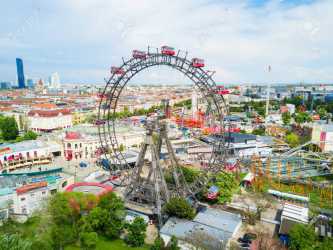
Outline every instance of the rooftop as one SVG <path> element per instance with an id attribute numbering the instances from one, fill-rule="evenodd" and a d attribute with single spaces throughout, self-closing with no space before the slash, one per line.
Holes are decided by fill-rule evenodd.
<path id="1" fill-rule="evenodd" d="M 240 215 L 231 213 L 224 211 L 216 209 L 209 208 L 205 208 L 197 214 L 193 221 L 184 220 L 172 217 L 167 222 L 162 228 L 160 232 L 167 235 L 174 235 L 178 238 L 185 239 L 193 233 L 202 232 L 220 241 L 222 240 L 225 241 L 229 240 L 238 230 L 241 225 L 241 219 Z"/>
<path id="2" fill-rule="evenodd" d="M 57 110 L 30 110 L 32 111 L 28 112 L 28 116 L 32 116 L 47 117 L 53 117 L 61 115 L 67 115 L 71 114 L 71 111 L 68 109 L 59 109 Z"/>

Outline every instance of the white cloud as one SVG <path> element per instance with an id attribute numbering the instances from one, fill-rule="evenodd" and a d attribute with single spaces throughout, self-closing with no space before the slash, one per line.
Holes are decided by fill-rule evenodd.
<path id="1" fill-rule="evenodd" d="M 312 4 L 289 6 L 274 0 L 261 7 L 250 7 L 242 1 L 211 1 L 171 0 L 167 1 L 145 0 L 136 1 L 130 0 L 63 0 L 49 6 L 45 4 L 41 5 L 41 22 L 29 33 L 17 43 L 22 44 L 31 44 L 30 56 L 44 57 L 50 60 L 54 57 L 61 60 L 61 50 L 72 65 L 64 64 L 80 74 L 68 74 L 69 69 L 53 69 L 64 73 L 63 79 L 74 80 L 99 80 L 101 72 L 108 73 L 107 68 L 113 64 L 121 64 L 121 56 L 128 57 L 133 49 L 145 49 L 148 45 L 159 46 L 166 44 L 189 51 L 190 55 L 205 58 L 208 68 L 217 71 L 215 79 L 219 82 L 261 82 L 267 80 L 276 82 L 317 81 L 332 81 L 332 64 L 330 59 L 333 55 L 333 38 L 330 31 L 333 20 L 333 2 L 329 0 L 316 2 Z M 156 71 L 162 81 L 181 81 L 182 77 L 164 70 Z M 157 80 L 156 74 L 147 74 L 139 75 L 138 80 L 148 82 Z M 273 65 L 271 76 L 266 73 L 268 65 Z M 29 48 L 23 47 L 20 51 L 25 54 Z M 11 50 L 15 50 L 15 42 Z M 91 66 L 91 71 L 86 69 Z M 52 67 L 51 63 L 46 66 Z"/>

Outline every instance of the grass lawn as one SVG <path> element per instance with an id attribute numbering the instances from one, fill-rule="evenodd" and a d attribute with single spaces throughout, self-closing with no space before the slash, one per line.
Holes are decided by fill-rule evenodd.
<path id="1" fill-rule="evenodd" d="M 147 246 L 136 248 L 130 247 L 125 244 L 124 241 L 120 240 L 120 239 L 112 241 L 107 240 L 101 237 L 100 236 L 97 244 L 96 249 L 97 250 L 109 250 L 107 249 L 114 250 L 147 250 L 150 248 Z M 80 250 L 80 247 L 78 246 L 69 246 L 65 247 L 65 250 Z"/>

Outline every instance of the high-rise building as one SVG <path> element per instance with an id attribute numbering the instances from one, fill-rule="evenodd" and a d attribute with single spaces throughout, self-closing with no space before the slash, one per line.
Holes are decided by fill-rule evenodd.
<path id="1" fill-rule="evenodd" d="M 17 73 L 18 81 L 18 87 L 21 88 L 25 88 L 25 80 L 23 67 L 23 63 L 22 59 L 18 58 L 16 58 Z"/>
<path id="2" fill-rule="evenodd" d="M 27 79 L 27 87 L 30 88 L 34 88 L 34 80 L 32 79 Z"/>
<path id="3" fill-rule="evenodd" d="M 11 87 L 11 83 L 9 82 L 0 82 L 0 89 L 10 89 Z"/>
<path id="4" fill-rule="evenodd" d="M 60 78 L 58 73 L 56 72 L 52 74 L 49 78 L 49 87 L 52 88 L 59 89 L 61 85 L 60 84 Z"/>

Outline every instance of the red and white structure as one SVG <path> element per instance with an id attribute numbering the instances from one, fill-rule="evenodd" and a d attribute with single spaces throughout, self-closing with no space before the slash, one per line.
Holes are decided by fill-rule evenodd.
<path id="1" fill-rule="evenodd" d="M 69 161 L 74 160 L 87 160 L 96 159 L 97 157 L 97 153 L 100 145 L 98 137 L 88 136 L 90 135 L 84 135 L 78 132 L 66 132 L 64 137 L 63 139 L 64 155 L 65 159 Z"/>
<path id="2" fill-rule="evenodd" d="M 72 122 L 72 114 L 70 110 L 68 109 L 58 109 L 56 110 L 32 110 L 28 112 L 28 116 L 29 126 L 31 130 L 38 132 L 49 132 L 54 130 L 72 127 L 73 123 Z"/>

